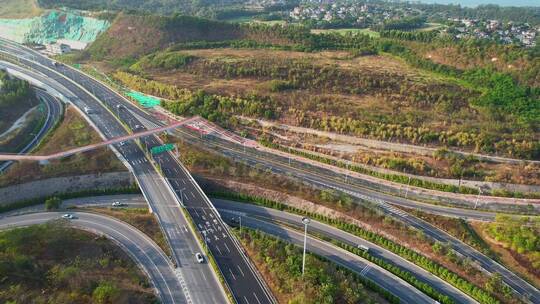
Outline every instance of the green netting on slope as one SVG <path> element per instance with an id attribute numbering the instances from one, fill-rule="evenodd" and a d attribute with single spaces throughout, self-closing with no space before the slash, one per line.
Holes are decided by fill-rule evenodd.
<path id="1" fill-rule="evenodd" d="M 160 100 L 154 97 L 146 95 L 142 93 L 135 91 L 131 91 L 127 93 L 127 95 L 134 99 L 141 105 L 144 107 L 149 108 L 160 105 Z"/>
<path id="2" fill-rule="evenodd" d="M 109 21 L 82 16 L 76 13 L 60 11 L 52 11 L 39 17 L 23 19 L 0 19 L 0 36 L 12 40 L 22 43 L 28 42 L 44 44 L 53 42 L 59 39 L 65 39 L 79 41 L 88 43 L 94 41 L 98 34 L 106 30 L 110 25 Z"/>

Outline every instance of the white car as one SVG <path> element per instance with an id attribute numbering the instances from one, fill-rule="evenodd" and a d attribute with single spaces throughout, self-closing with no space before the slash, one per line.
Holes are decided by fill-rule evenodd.
<path id="1" fill-rule="evenodd" d="M 125 205 L 125 204 L 117 201 L 112 203 L 112 207 L 121 207 Z"/>
<path id="2" fill-rule="evenodd" d="M 72 214 L 66 213 L 68 214 L 63 214 L 62 217 L 64 219 L 74 219 L 74 216 Z"/>
<path id="3" fill-rule="evenodd" d="M 195 256 L 198 263 L 202 263 L 204 262 L 204 258 L 202 254 L 200 253 L 196 253 Z"/>

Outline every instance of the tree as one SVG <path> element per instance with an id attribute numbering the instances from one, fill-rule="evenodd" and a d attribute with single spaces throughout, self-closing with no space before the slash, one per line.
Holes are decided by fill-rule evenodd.
<path id="1" fill-rule="evenodd" d="M 45 202 L 45 206 L 46 210 L 55 210 L 59 208 L 62 202 L 62 201 L 60 198 L 56 197 L 50 197 L 52 198 L 48 198 Z"/>
<path id="2" fill-rule="evenodd" d="M 113 302 L 113 298 L 117 295 L 119 291 L 117 287 L 116 287 L 111 283 L 106 281 L 102 281 L 99 285 L 99 286 L 95 288 L 92 294 L 92 297 L 96 304 L 97 303 L 103 304 L 106 303 L 111 303 Z"/>
<path id="3" fill-rule="evenodd" d="M 497 273 L 496 273 L 492 275 L 485 284 L 486 291 L 487 290 L 491 292 L 500 291 L 501 291 L 502 287 L 503 287 L 503 283 L 501 274 Z"/>

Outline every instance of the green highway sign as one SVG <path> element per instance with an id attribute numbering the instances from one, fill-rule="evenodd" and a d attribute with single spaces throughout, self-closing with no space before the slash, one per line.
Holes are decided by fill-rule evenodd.
<path id="1" fill-rule="evenodd" d="M 150 149 L 151 154 L 156 154 L 163 153 L 169 151 L 174 150 L 175 146 L 174 144 L 165 144 L 163 145 L 154 147 Z"/>

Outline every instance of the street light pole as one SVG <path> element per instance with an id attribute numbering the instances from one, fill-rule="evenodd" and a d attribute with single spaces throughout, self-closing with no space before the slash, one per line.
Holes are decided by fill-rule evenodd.
<path id="1" fill-rule="evenodd" d="M 310 222 L 310 220 L 308 217 L 304 217 L 302 220 L 302 222 L 305 226 L 304 241 L 303 253 L 302 270 L 302 276 L 304 275 L 305 271 L 305 260 L 306 254 L 307 236 L 307 228 Z"/>
<path id="2" fill-rule="evenodd" d="M 411 176 L 409 176 L 408 181 L 407 187 L 406 189 L 405 198 L 407 198 L 410 186 L 411 178 Z"/>
<path id="3" fill-rule="evenodd" d="M 479 186 L 478 189 L 479 190 L 476 198 L 474 209 L 476 209 L 479 202 L 479 198 L 482 192 L 481 188 Z"/>

